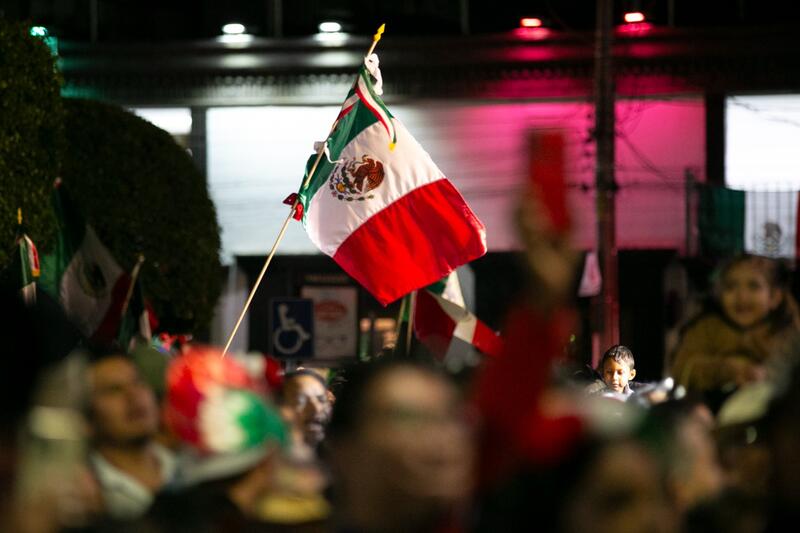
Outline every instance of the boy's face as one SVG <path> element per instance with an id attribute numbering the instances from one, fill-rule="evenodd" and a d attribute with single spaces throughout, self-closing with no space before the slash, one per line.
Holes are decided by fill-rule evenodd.
<path id="1" fill-rule="evenodd" d="M 635 377 L 636 373 L 635 369 L 631 369 L 626 363 L 618 362 L 610 358 L 603 363 L 602 374 L 603 380 L 607 386 L 616 392 L 623 392 L 629 381 Z"/>

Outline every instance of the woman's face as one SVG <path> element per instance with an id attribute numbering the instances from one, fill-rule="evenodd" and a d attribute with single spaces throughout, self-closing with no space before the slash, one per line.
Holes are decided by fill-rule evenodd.
<path id="1" fill-rule="evenodd" d="M 783 295 L 779 289 L 771 287 L 765 275 L 752 263 L 746 261 L 732 266 L 724 275 L 720 293 L 720 301 L 722 309 L 728 319 L 743 328 L 749 328 L 764 320 L 780 303 Z"/>

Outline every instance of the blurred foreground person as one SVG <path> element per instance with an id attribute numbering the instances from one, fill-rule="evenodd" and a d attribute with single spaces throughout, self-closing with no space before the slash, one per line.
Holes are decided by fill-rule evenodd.
<path id="1" fill-rule="evenodd" d="M 792 348 L 793 363 L 778 384 L 774 399 L 770 402 L 764 423 L 766 434 L 766 442 L 771 461 L 769 474 L 767 510 L 767 532 L 794 531 L 800 528 L 800 344 L 795 343 Z"/>
<path id="2" fill-rule="evenodd" d="M 96 351 L 87 369 L 88 400 L 87 417 L 89 422 L 91 443 L 90 465 L 101 489 L 106 514 L 115 520 L 127 520 L 143 515 L 152 503 L 154 494 L 174 478 L 176 465 L 173 453 L 155 441 L 159 426 L 159 414 L 154 391 L 144 381 L 133 361 L 118 351 Z"/>
<path id="3" fill-rule="evenodd" d="M 275 473 L 280 451 L 287 441 L 285 428 L 276 410 L 267 399 L 268 390 L 263 375 L 253 374 L 233 356 L 223 357 L 220 350 L 192 345 L 172 362 L 168 371 L 165 421 L 186 447 L 176 482 L 159 494 L 151 510 L 141 523 L 136 525 L 134 531 L 179 532 L 205 532 L 272 531 L 281 528 L 259 521 L 259 505 L 275 483 Z"/>
<path id="4" fill-rule="evenodd" d="M 48 321 L 40 308 L 24 306 L 18 292 L 0 290 L 0 304 L 5 311 L 4 319 L 0 323 L 0 343 L 5 365 L 0 376 L 0 531 L 19 533 L 52 533 L 62 531 L 101 531 L 89 526 L 100 511 L 99 490 L 85 464 L 86 450 L 85 422 L 81 411 L 84 389 L 83 360 L 78 354 L 57 362 L 45 356 L 51 339 L 43 339 L 42 328 Z"/>
<path id="5" fill-rule="evenodd" d="M 380 360 L 374 363 L 355 367 L 347 372 L 347 383 L 338 395 L 330 429 L 330 456 L 334 477 L 334 493 L 337 530 L 357 532 L 417 532 L 436 531 L 452 523 L 453 516 L 472 489 L 473 449 L 471 435 L 463 415 L 463 405 L 454 386 L 442 375 L 428 367 L 405 360 Z"/>
<path id="6" fill-rule="evenodd" d="M 701 402 L 685 398 L 678 400 L 669 400 L 651 407 L 641 433 L 643 442 L 648 445 L 657 458 L 670 502 L 678 518 L 683 522 L 688 514 L 702 506 L 715 502 L 723 489 L 724 475 L 719 459 L 712 432 L 714 421 L 709 409 Z"/>
<path id="7" fill-rule="evenodd" d="M 500 479 L 496 479 L 491 490 L 482 492 L 475 531 L 482 532 L 535 531 L 545 533 L 674 533 L 678 531 L 676 516 L 669 505 L 654 456 L 645 446 L 630 437 L 593 435 L 588 432 L 574 436 L 571 442 L 560 440 L 561 451 L 557 456 L 551 453 L 540 457 L 532 453 L 528 460 L 520 462 Z M 548 440 L 549 436 L 541 435 L 542 440 Z"/>
<path id="8" fill-rule="evenodd" d="M 15 487 L 18 483 L 20 450 L 19 445 L 19 432 L 30 407 L 31 394 L 42 366 L 42 356 L 32 318 L 16 291 L 1 290 L 0 297 L 6 316 L 0 323 L 0 347 L 5 362 L 3 371 L 0 375 L 0 531 L 48 531 L 48 527 L 40 527 L 36 522 L 41 520 L 50 521 L 48 515 L 55 515 L 54 510 L 40 507 L 24 510 L 15 496 Z M 46 516 L 29 516 L 28 511 Z"/>

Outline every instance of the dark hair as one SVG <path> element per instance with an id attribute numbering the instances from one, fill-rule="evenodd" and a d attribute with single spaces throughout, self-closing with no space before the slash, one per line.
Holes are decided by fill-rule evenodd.
<path id="1" fill-rule="evenodd" d="M 327 391 L 328 386 L 324 378 L 318 373 L 312 370 L 304 368 L 301 368 L 284 374 L 282 386 L 277 393 L 277 400 L 281 402 L 285 400 L 286 388 L 289 381 L 296 377 L 303 376 L 308 376 L 316 379 Z"/>
<path id="2" fill-rule="evenodd" d="M 603 355 L 599 363 L 599 369 L 601 370 L 607 360 L 611 359 L 619 363 L 625 364 L 632 370 L 635 366 L 634 357 L 632 351 L 624 345 L 614 345 L 607 350 Z"/>
<path id="3" fill-rule="evenodd" d="M 337 395 L 332 417 L 328 427 L 328 433 L 332 440 L 350 433 L 356 429 L 360 423 L 361 412 L 365 406 L 365 398 L 370 385 L 377 379 L 390 372 L 400 368 L 410 368 L 439 377 L 444 380 L 448 379 L 444 373 L 430 363 L 414 359 L 386 356 L 367 362 L 360 362 L 344 368 L 345 381 Z"/>

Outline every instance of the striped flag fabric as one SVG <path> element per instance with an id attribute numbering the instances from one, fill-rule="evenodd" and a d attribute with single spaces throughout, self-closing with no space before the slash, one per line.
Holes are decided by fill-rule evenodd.
<path id="1" fill-rule="evenodd" d="M 35 245 L 25 232 L 22 222 L 21 210 L 18 210 L 18 225 L 14 251 L 11 257 L 11 261 L 2 274 L 2 284 L 14 290 L 19 290 L 26 304 L 33 305 L 36 301 L 36 281 L 40 274 L 39 254 Z"/>
<path id="2" fill-rule="evenodd" d="M 391 113 L 380 98 L 377 82 L 380 78 L 376 56 L 369 56 L 361 68 L 354 87 L 344 104 L 332 133 L 320 148 L 325 152 L 314 173 L 308 177 L 318 156 L 311 156 L 306 167 L 306 181 L 299 191 L 296 217 L 300 217 L 311 240 L 372 294 L 381 304 L 386 305 L 412 291 L 426 286 L 446 276 L 456 268 L 486 253 L 485 228 L 452 184 L 408 131 Z"/>
<path id="3" fill-rule="evenodd" d="M 413 326 L 417 338 L 437 356 L 444 358 L 454 338 L 459 339 L 473 346 L 480 352 L 490 356 L 500 356 L 503 346 L 501 337 L 466 308 L 457 275 L 452 273 L 446 278 L 419 291 L 417 295 Z"/>
<path id="4" fill-rule="evenodd" d="M 800 197 L 798 191 L 744 191 L 718 187 L 706 187 L 701 192 L 699 222 L 701 242 L 704 251 L 721 255 L 743 252 L 774 258 L 796 258 L 800 249 L 798 245 L 798 204 Z"/>
<path id="5" fill-rule="evenodd" d="M 109 343 L 116 339 L 122 316 L 122 310 L 132 279 L 118 264 L 110 252 L 100 241 L 92 227 L 88 225 L 72 203 L 62 183 L 57 179 L 53 194 L 53 204 L 58 223 L 57 240 L 53 252 L 42 257 L 42 288 L 60 302 L 68 317 L 88 339 L 100 343 Z"/>

